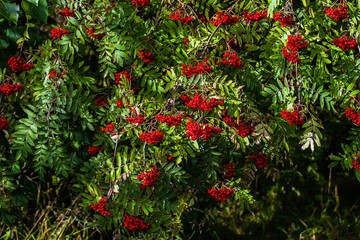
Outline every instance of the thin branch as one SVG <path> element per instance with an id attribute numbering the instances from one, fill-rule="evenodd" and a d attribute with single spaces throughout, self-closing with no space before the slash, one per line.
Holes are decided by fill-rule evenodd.
<path id="1" fill-rule="evenodd" d="M 211 40 L 216 32 L 221 26 L 223 24 L 219 24 L 215 30 L 213 31 L 208 40 L 206 43 L 205 47 L 201 56 L 202 59 L 206 51 Z"/>
<path id="2" fill-rule="evenodd" d="M 145 141 L 143 149 L 143 162 L 145 170 L 146 172 L 146 161 L 145 156 L 146 158 L 145 152 L 147 141 Z"/>

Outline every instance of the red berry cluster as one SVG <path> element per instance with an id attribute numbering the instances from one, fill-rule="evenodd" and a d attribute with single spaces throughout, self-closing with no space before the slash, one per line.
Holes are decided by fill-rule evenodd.
<path id="1" fill-rule="evenodd" d="M 224 53 L 223 56 L 223 58 L 226 58 L 219 61 L 224 65 L 229 65 L 230 63 L 230 68 L 235 68 L 235 69 L 245 65 L 240 61 L 240 59 L 235 53 L 231 55 L 230 53 Z"/>
<path id="2" fill-rule="evenodd" d="M 6 129 L 10 123 L 10 122 L 5 119 L 0 119 L 0 131 Z"/>
<path id="3" fill-rule="evenodd" d="M 100 152 L 104 150 L 104 149 L 102 146 L 101 148 L 97 146 L 89 146 L 88 153 L 93 156 L 95 156 Z"/>
<path id="4" fill-rule="evenodd" d="M 276 21 L 281 22 L 279 23 L 283 26 L 281 27 L 287 27 L 291 26 L 293 19 L 293 17 L 289 14 L 285 16 L 283 13 L 276 13 L 274 14 L 273 15 L 273 19 Z"/>
<path id="5" fill-rule="evenodd" d="M 156 132 L 152 131 L 148 133 L 146 133 L 140 134 L 140 138 L 142 141 L 146 141 L 150 144 L 155 144 L 160 143 L 164 141 L 165 141 L 164 133 L 163 132 L 159 132 L 159 130 L 156 130 Z"/>
<path id="6" fill-rule="evenodd" d="M 233 127 L 236 127 L 234 128 L 238 127 L 238 125 L 240 121 L 240 119 L 237 124 L 234 119 L 229 116 L 224 116 L 222 120 L 226 123 Z"/>
<path id="7" fill-rule="evenodd" d="M 348 14 L 348 10 L 344 10 L 348 8 L 348 6 L 343 6 L 339 8 L 326 8 L 325 11 L 328 16 L 334 18 L 336 22 L 344 19 L 348 19 L 349 18 Z"/>
<path id="8" fill-rule="evenodd" d="M 106 204 L 108 201 L 108 199 L 107 198 L 103 198 L 99 200 L 99 202 L 91 206 L 92 209 L 99 212 L 102 215 L 106 215 L 110 216 L 112 214 L 106 210 L 105 211 Z"/>
<path id="9" fill-rule="evenodd" d="M 221 106 L 223 105 L 224 101 L 224 99 L 218 100 L 220 99 L 213 98 L 208 102 L 207 103 L 208 99 L 207 98 L 203 99 L 201 95 L 198 94 L 200 93 L 195 93 L 194 97 L 192 99 L 189 97 L 185 95 L 181 95 L 180 98 L 184 101 L 186 106 L 188 106 L 192 108 L 195 108 L 200 110 L 209 111 L 213 110 L 214 108 L 220 105 Z"/>
<path id="10" fill-rule="evenodd" d="M 138 56 L 138 53 L 137 55 L 140 59 L 146 63 L 150 63 L 155 61 L 156 60 L 156 56 L 155 58 L 150 51 L 143 49 L 139 50 L 139 51 L 141 55 L 141 57 Z"/>
<path id="11" fill-rule="evenodd" d="M 357 168 L 360 173 L 360 163 L 358 159 L 354 160 L 351 164 L 351 167 L 352 165 L 355 170 Z M 359 154 L 356 154 L 356 158 L 360 157 L 359 156 Z"/>
<path id="12" fill-rule="evenodd" d="M 255 14 L 251 13 L 247 13 L 244 11 L 242 12 L 244 17 L 245 18 L 247 19 L 245 20 L 252 22 L 250 23 L 255 23 L 253 22 L 258 21 L 266 17 L 268 13 L 267 12 L 265 9 L 262 13 L 260 12 L 256 12 Z"/>
<path id="13" fill-rule="evenodd" d="M 235 172 L 232 171 L 235 169 L 235 165 L 231 165 L 229 166 L 223 165 L 223 166 L 226 170 L 225 174 L 224 175 L 223 174 L 224 178 L 229 179 L 235 175 Z"/>
<path id="14" fill-rule="evenodd" d="M 189 40 L 188 39 L 184 39 L 182 42 L 186 44 L 190 43 L 189 42 Z"/>
<path id="15" fill-rule="evenodd" d="M 293 112 L 291 112 L 284 110 L 281 112 L 281 116 L 289 121 L 290 125 L 302 126 L 304 123 L 304 118 L 299 116 L 299 111 L 298 113 L 297 108 L 295 108 Z"/>
<path id="16" fill-rule="evenodd" d="M 215 20 L 211 20 L 211 24 L 214 24 L 212 25 L 217 26 L 221 24 L 226 25 L 232 25 L 236 24 L 239 20 L 239 18 L 235 16 L 232 17 L 227 14 L 223 11 L 215 13 L 217 16 Z"/>
<path id="17" fill-rule="evenodd" d="M 351 118 L 352 122 L 357 125 L 360 125 L 360 112 L 355 112 L 353 108 L 349 108 L 345 110 L 345 113 L 347 118 Z"/>
<path id="18" fill-rule="evenodd" d="M 309 45 L 309 43 L 305 42 L 305 40 L 300 36 L 288 36 L 288 43 L 287 41 L 286 46 L 283 47 L 282 52 L 284 56 L 287 60 L 293 64 L 297 63 L 301 63 L 301 58 L 300 60 L 297 56 L 297 52 L 301 49 L 304 49 L 308 47 Z M 290 50 L 290 54 L 289 52 Z"/>
<path id="19" fill-rule="evenodd" d="M 47 74 L 51 80 L 55 80 L 54 77 L 60 78 L 63 79 L 62 74 L 63 75 L 66 75 L 66 73 L 67 72 L 63 71 L 61 76 L 61 74 L 57 73 L 56 69 L 55 71 L 54 69 L 53 71 L 48 74 Z"/>
<path id="20" fill-rule="evenodd" d="M 22 72 L 23 71 L 29 71 L 34 68 L 34 65 L 32 64 L 28 65 L 25 61 L 11 57 L 8 61 L 7 63 L 11 68 L 13 72 L 18 73 Z"/>
<path id="21" fill-rule="evenodd" d="M 107 107 L 103 104 L 109 105 L 107 106 L 111 106 L 110 105 L 107 99 L 98 98 L 96 101 L 95 105 L 97 105 L 102 108 L 103 108 Z"/>
<path id="22" fill-rule="evenodd" d="M 210 195 L 216 199 L 218 201 L 223 201 L 227 199 L 232 193 L 234 193 L 235 192 L 231 189 L 219 189 L 221 190 L 213 189 L 208 189 L 207 191 L 209 195 Z"/>
<path id="23" fill-rule="evenodd" d="M 176 21 L 177 20 L 178 20 L 182 23 L 188 24 L 189 22 L 193 20 L 194 19 L 190 16 L 184 17 L 184 13 L 181 10 L 177 9 L 176 8 L 175 13 L 170 14 L 169 17 Z"/>
<path id="24" fill-rule="evenodd" d="M 132 0 L 132 4 L 135 6 L 149 6 L 150 4 L 150 0 Z"/>
<path id="25" fill-rule="evenodd" d="M 75 13 L 69 10 L 69 8 L 65 8 L 64 10 L 60 11 L 59 9 L 55 9 L 55 12 L 60 12 L 59 15 L 64 16 L 66 16 L 75 17 Z"/>
<path id="26" fill-rule="evenodd" d="M 253 161 L 255 161 L 256 165 L 260 168 L 262 168 L 266 166 L 267 164 L 268 159 L 267 156 L 261 153 L 256 154 L 258 155 L 250 155 L 249 158 Z"/>
<path id="27" fill-rule="evenodd" d="M 150 224 L 149 223 L 145 224 L 143 220 L 139 218 L 136 218 L 130 215 L 124 214 L 126 218 L 124 222 L 124 226 L 130 230 L 131 231 L 145 230 L 145 229 L 149 228 Z"/>
<path id="28" fill-rule="evenodd" d="M 63 36 L 71 33 L 70 31 L 63 29 L 52 29 L 51 32 L 52 32 L 52 36 L 54 39 L 61 38 Z"/>
<path id="29" fill-rule="evenodd" d="M 182 118 L 182 114 L 180 114 L 176 117 L 160 115 L 156 115 L 155 118 L 160 121 L 160 122 L 165 123 L 169 126 L 177 126 L 181 124 Z"/>
<path id="30" fill-rule="evenodd" d="M 7 96 L 12 94 L 23 89 L 23 84 L 6 84 L 1 87 L 0 88 L 0 92 Z"/>
<path id="31" fill-rule="evenodd" d="M 204 64 L 200 63 L 198 63 L 194 66 L 193 67 L 190 63 L 188 66 L 184 64 L 182 64 L 183 69 L 182 71 L 182 75 L 185 75 L 190 78 L 193 74 L 194 75 L 196 76 L 197 74 L 205 72 L 208 73 L 212 72 L 213 69 L 209 66 L 207 62 L 209 60 L 205 59 L 204 60 Z"/>
<path id="32" fill-rule="evenodd" d="M 116 105 L 120 108 L 124 107 L 124 104 L 121 99 L 118 99 L 116 103 Z M 128 105 L 128 102 L 127 103 Z"/>
<path id="33" fill-rule="evenodd" d="M 297 52 L 295 51 L 290 51 L 290 54 L 288 50 L 285 45 L 282 50 L 282 53 L 287 60 L 293 64 L 297 63 L 301 63 L 301 58 L 300 60 L 297 56 Z"/>
<path id="34" fill-rule="evenodd" d="M 237 130 L 237 134 L 243 137 L 243 138 L 250 135 L 253 132 L 254 128 L 253 126 L 247 126 L 241 123 L 240 123 L 238 127 L 237 128 L 238 132 Z"/>
<path id="35" fill-rule="evenodd" d="M 306 49 L 309 45 L 309 43 L 305 42 L 305 40 L 301 37 L 303 36 L 293 36 L 289 35 L 288 38 L 288 43 L 287 41 L 286 45 L 290 50 L 295 51 L 299 51 L 301 49 Z"/>
<path id="36" fill-rule="evenodd" d="M 133 79 L 131 75 L 126 71 L 122 71 L 124 72 L 116 73 L 115 74 L 115 78 L 116 78 L 115 80 L 117 84 L 119 84 L 122 78 L 126 78 L 129 81 L 133 81 Z"/>
<path id="37" fill-rule="evenodd" d="M 242 118 L 245 116 L 241 116 L 239 120 L 234 119 L 230 117 L 230 115 L 225 112 L 227 111 L 225 108 L 224 110 L 220 110 L 224 115 L 222 119 L 225 123 L 227 123 L 231 126 L 237 128 L 242 120 Z"/>
<path id="38" fill-rule="evenodd" d="M 344 51 L 348 51 L 346 50 L 350 48 L 355 48 L 357 44 L 355 39 L 351 40 L 347 40 L 348 38 L 348 36 L 345 36 L 343 37 L 339 39 L 340 38 L 335 38 L 333 41 L 334 44 L 339 47 Z"/>
<path id="39" fill-rule="evenodd" d="M 142 172 L 141 175 L 138 175 L 137 178 L 138 181 L 143 181 L 143 182 L 140 186 L 141 189 L 145 189 L 146 187 L 150 187 L 150 188 L 156 185 L 156 181 L 160 174 L 161 173 L 157 172 L 158 168 L 157 167 L 153 167 L 151 171 L 146 173 Z"/>
<path id="40" fill-rule="evenodd" d="M 222 112 L 225 114 L 223 118 L 221 119 L 226 123 L 227 123 L 231 126 L 237 129 L 237 134 L 242 136 L 243 137 L 249 136 L 252 132 L 253 132 L 254 128 L 253 126 L 246 126 L 245 124 L 241 123 L 240 123 L 243 116 L 238 120 L 231 118 L 229 114 L 226 113 L 226 109 Z"/>
<path id="41" fill-rule="evenodd" d="M 103 128 L 99 131 L 104 132 L 106 131 L 107 132 L 113 132 L 115 128 L 113 124 L 107 124 L 106 128 Z"/>
<path id="42" fill-rule="evenodd" d="M 105 36 L 105 33 L 100 34 L 96 34 L 96 36 L 94 33 L 95 31 L 91 29 L 89 29 L 85 26 L 84 26 L 89 35 L 93 36 L 92 37 L 97 39 L 100 40 Z"/>
<path id="43" fill-rule="evenodd" d="M 206 139 L 210 138 L 213 134 L 217 134 L 221 132 L 223 130 L 220 128 L 218 128 L 210 126 L 207 124 L 201 126 L 201 125 L 191 120 L 187 123 L 186 129 L 187 129 L 186 135 L 192 140 L 195 140 L 199 138 Z"/>
<path id="44" fill-rule="evenodd" d="M 146 122 L 146 118 L 143 117 L 145 116 L 139 115 L 135 116 L 137 117 L 129 117 L 125 120 L 127 121 L 134 124 L 139 125 L 143 123 L 145 120 Z"/>
<path id="45" fill-rule="evenodd" d="M 114 2 L 112 5 L 111 3 L 111 8 L 114 8 L 115 6 Z M 105 11 L 109 11 L 109 7 L 108 6 L 105 10 Z"/>

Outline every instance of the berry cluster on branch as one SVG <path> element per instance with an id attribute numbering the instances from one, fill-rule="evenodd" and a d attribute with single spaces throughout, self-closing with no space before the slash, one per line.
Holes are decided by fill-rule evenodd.
<path id="1" fill-rule="evenodd" d="M 200 73 L 207 72 L 205 73 L 210 73 L 213 71 L 212 67 L 208 65 L 207 60 L 208 62 L 208 59 L 204 59 L 204 63 L 198 63 L 194 66 L 193 67 L 190 63 L 189 65 L 182 64 L 183 71 L 182 69 L 182 75 L 186 75 L 189 79 L 192 75 L 196 75 L 195 76 Z"/>
<path id="2" fill-rule="evenodd" d="M 237 128 L 237 134 L 244 138 L 245 137 L 249 136 L 252 132 L 253 132 L 254 128 L 253 126 L 247 126 L 242 123 L 241 122 Z"/>
<path id="3" fill-rule="evenodd" d="M 92 209 L 99 212 L 102 215 L 106 215 L 111 216 L 111 213 L 106 210 L 105 209 L 106 205 L 108 201 L 108 199 L 107 198 L 103 198 L 99 200 L 99 202 L 91 206 Z"/>
<path id="4" fill-rule="evenodd" d="M 161 115 L 156 115 L 155 118 L 160 121 L 160 122 L 165 123 L 169 126 L 177 126 L 181 124 L 182 118 L 182 114 L 180 114 L 176 117 Z"/>
<path id="5" fill-rule="evenodd" d="M 151 188 L 152 187 L 156 185 L 156 181 L 160 174 L 157 167 L 153 167 L 151 171 L 149 172 L 142 172 L 141 175 L 137 176 L 137 180 L 139 181 L 143 181 L 143 182 L 140 186 L 141 189 L 145 189 L 147 187 Z"/>
<path id="6" fill-rule="evenodd" d="M 69 8 L 65 8 L 65 9 L 61 11 L 60 9 L 55 9 L 55 12 L 59 12 L 59 15 L 64 16 L 66 16 L 75 17 L 75 13 L 69 10 Z"/>
<path id="7" fill-rule="evenodd" d="M 293 112 L 291 112 L 284 110 L 281 112 L 281 116 L 289 121 L 290 125 L 301 126 L 304 124 L 304 120 L 303 117 L 300 117 L 299 113 L 296 108 L 295 107 Z"/>
<path id="8" fill-rule="evenodd" d="M 6 129 L 10 123 L 11 122 L 7 121 L 7 119 L 0 119 L 0 131 Z"/>
<path id="9" fill-rule="evenodd" d="M 204 99 L 199 93 L 195 93 L 194 97 L 192 98 L 186 95 L 181 95 L 180 98 L 184 101 L 186 106 L 197 109 L 206 111 L 210 111 L 212 110 L 219 105 L 222 106 L 224 102 L 224 99 L 220 99 L 212 98 L 209 102 L 207 98 Z"/>
<path id="10" fill-rule="evenodd" d="M 345 110 L 345 113 L 347 118 L 351 118 L 352 122 L 357 125 L 360 125 L 360 112 L 355 112 L 353 108 L 349 108 Z"/>
<path id="11" fill-rule="evenodd" d="M 325 8 L 325 13 L 330 17 L 334 18 L 336 22 L 337 21 L 340 21 L 344 19 L 348 19 L 349 18 L 348 14 L 348 10 L 345 10 L 349 7 L 347 6 L 341 6 L 343 7 L 335 8 Z"/>
<path id="12" fill-rule="evenodd" d="M 235 69 L 245 65 L 240 61 L 240 59 L 236 54 L 236 53 L 231 54 L 229 53 L 224 53 L 223 56 L 224 59 L 220 60 L 221 63 L 226 66 L 226 65 L 230 65 L 230 68 L 234 68 Z"/>
<path id="13" fill-rule="evenodd" d="M 240 19 L 236 16 L 231 16 L 227 14 L 226 15 L 224 11 L 220 11 L 222 12 L 217 12 L 216 15 L 217 15 L 215 20 L 211 20 L 211 24 L 214 24 L 212 25 L 217 26 L 221 24 L 226 25 L 232 25 L 236 24 L 239 20 Z"/>
<path id="14" fill-rule="evenodd" d="M 226 171 L 223 176 L 225 177 L 223 178 L 229 179 L 235 175 L 235 172 L 233 170 L 235 169 L 235 165 L 231 165 L 227 166 L 228 165 L 223 165 L 223 166 L 226 170 Z"/>
<path id="15" fill-rule="evenodd" d="M 58 71 L 54 70 L 52 71 L 48 74 L 45 75 L 49 76 L 50 79 L 54 81 L 55 79 L 56 76 L 58 79 L 63 79 L 63 75 L 66 75 L 66 72 L 64 71 L 63 70 L 62 74 L 57 73 L 57 72 Z"/>
<path id="16" fill-rule="evenodd" d="M 126 71 L 122 71 L 124 72 L 116 73 L 115 74 L 115 82 L 118 84 L 120 84 L 121 79 L 124 78 L 128 80 L 129 81 L 133 81 L 133 77 Z"/>
<path id="17" fill-rule="evenodd" d="M 210 138 L 213 134 L 217 134 L 221 132 L 223 130 L 220 128 L 218 128 L 207 125 L 209 124 L 201 125 L 191 120 L 187 123 L 186 129 L 187 129 L 186 135 L 193 141 L 199 138 L 206 139 Z"/>
<path id="18" fill-rule="evenodd" d="M 6 84 L 0 87 L 0 92 L 6 96 L 10 95 L 14 93 L 23 89 L 23 84 Z"/>
<path id="19" fill-rule="evenodd" d="M 106 108 L 107 107 L 103 104 L 105 104 L 110 107 L 110 105 L 107 99 L 98 98 L 96 101 L 95 105 L 96 105 L 102 108 Z"/>
<path id="20" fill-rule="evenodd" d="M 274 20 L 279 22 L 280 23 L 282 27 L 290 27 L 292 23 L 293 19 L 292 15 L 289 14 L 285 15 L 282 13 L 276 13 L 272 15 Z"/>
<path id="21" fill-rule="evenodd" d="M 18 73 L 25 71 L 29 71 L 34 68 L 34 65 L 32 64 L 27 64 L 25 61 L 11 57 L 8 61 L 7 63 L 11 68 L 13 72 Z"/>
<path id="22" fill-rule="evenodd" d="M 189 22 L 193 20 L 194 19 L 190 16 L 184 17 L 185 14 L 179 9 L 174 9 L 175 13 L 170 14 L 169 17 L 176 21 L 178 20 L 179 21 L 182 23 L 188 24 Z"/>
<path id="23" fill-rule="evenodd" d="M 289 35 L 288 37 L 288 41 L 282 50 L 282 53 L 287 60 L 293 64 L 297 63 L 301 63 L 301 58 L 300 60 L 297 56 L 297 52 L 302 49 L 306 49 L 309 45 L 309 43 L 305 42 L 305 40 L 300 36 L 293 36 Z"/>
<path id="24" fill-rule="evenodd" d="M 266 10 L 265 10 L 261 13 L 262 12 L 251 13 L 247 13 L 244 11 L 242 12 L 244 17 L 246 20 L 251 22 L 252 23 L 253 23 L 260 20 L 266 18 L 266 16 L 268 20 L 267 14 L 268 14 Z"/>
<path id="25" fill-rule="evenodd" d="M 129 117 L 125 120 L 136 125 L 139 125 L 146 121 L 146 117 L 145 119 L 144 116 L 140 115 L 138 115 L 134 117 Z"/>
<path id="26" fill-rule="evenodd" d="M 150 224 L 148 223 L 144 223 L 144 221 L 142 219 L 138 218 L 136 218 L 130 215 L 124 214 L 126 219 L 125 220 L 123 225 L 131 231 L 133 231 L 144 230 L 150 227 Z"/>
<path id="27" fill-rule="evenodd" d="M 70 34 L 71 32 L 67 30 L 63 29 L 53 29 L 51 30 L 52 36 L 54 39 L 61 38 L 62 36 Z"/>
<path id="28" fill-rule="evenodd" d="M 104 149 L 102 146 L 101 148 L 97 146 L 89 146 L 88 151 L 89 154 L 93 156 L 95 156 L 100 152 L 104 150 Z"/>
<path id="29" fill-rule="evenodd" d="M 105 33 L 100 34 L 96 34 L 95 36 L 94 32 L 96 32 L 92 29 L 88 29 L 85 25 L 84 27 L 85 29 L 88 33 L 88 34 L 94 38 L 99 39 L 97 40 L 101 40 L 105 35 Z"/>
<path id="30" fill-rule="evenodd" d="M 146 133 L 140 134 L 140 138 L 142 141 L 146 141 L 150 144 L 155 144 L 160 143 L 164 141 L 165 141 L 164 133 L 163 132 L 159 132 L 159 130 L 156 130 L 156 132 L 152 131 L 148 133 Z"/>
<path id="31" fill-rule="evenodd" d="M 149 6 L 150 4 L 150 0 L 132 0 L 132 4 L 135 6 Z"/>
<path id="32" fill-rule="evenodd" d="M 141 58 L 137 53 L 137 55 L 140 59 L 146 63 L 150 63 L 155 61 L 156 59 L 156 57 L 151 54 L 153 53 L 145 49 L 142 49 L 140 50 L 139 51 L 141 55 Z"/>
<path id="33" fill-rule="evenodd" d="M 268 160 L 267 156 L 262 153 L 258 153 L 257 155 L 249 155 L 250 160 L 254 161 L 256 165 L 260 168 L 264 168 L 267 164 Z"/>
<path id="34" fill-rule="evenodd" d="M 221 190 L 213 189 L 208 189 L 207 191 L 209 195 L 210 195 L 216 199 L 217 201 L 221 201 L 221 202 L 229 198 L 229 196 L 233 193 L 235 192 L 231 189 L 219 189 Z"/>
<path id="35" fill-rule="evenodd" d="M 113 132 L 115 128 L 113 124 L 107 124 L 106 128 L 103 128 L 99 131 L 104 132 L 106 131 L 107 132 Z"/>
<path id="36" fill-rule="evenodd" d="M 356 154 L 356 161 L 355 159 L 352 163 L 351 161 L 351 167 L 352 165 L 355 170 L 357 168 L 360 173 L 360 163 L 358 159 L 359 158 L 359 154 Z"/>
<path id="37" fill-rule="evenodd" d="M 335 38 L 333 41 L 334 44 L 339 47 L 344 51 L 346 51 L 351 48 L 355 48 L 357 44 L 356 40 L 355 39 L 351 40 L 348 40 L 348 36 L 345 36 L 343 37 L 339 39 L 340 38 Z"/>

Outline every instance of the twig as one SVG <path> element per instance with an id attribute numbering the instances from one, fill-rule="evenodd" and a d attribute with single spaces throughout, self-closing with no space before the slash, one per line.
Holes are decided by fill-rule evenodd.
<path id="1" fill-rule="evenodd" d="M 296 76 L 296 79 L 298 87 L 298 99 L 299 105 L 301 105 L 300 90 L 301 88 L 299 83 L 298 74 L 298 63 L 296 62 L 295 72 Z"/>
<path id="2" fill-rule="evenodd" d="M 147 141 L 145 141 L 143 149 L 143 162 L 145 170 L 146 172 L 146 161 L 145 156 L 146 158 L 145 153 L 145 152 Z"/>
<path id="3" fill-rule="evenodd" d="M 208 40 L 206 43 L 205 47 L 201 56 L 202 59 L 206 51 L 211 40 L 216 32 L 221 26 L 223 24 L 219 24 L 215 30 L 213 31 Z"/>

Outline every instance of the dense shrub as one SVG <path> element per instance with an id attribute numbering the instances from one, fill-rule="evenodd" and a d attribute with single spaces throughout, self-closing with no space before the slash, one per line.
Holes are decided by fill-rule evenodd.
<path id="1" fill-rule="evenodd" d="M 3 233 L 6 238 L 35 236 L 44 238 L 145 239 L 185 239 L 194 238 L 229 239 L 236 236 L 253 237 L 257 239 L 311 238 L 328 239 L 357 239 L 360 235 L 356 196 L 351 195 L 360 180 L 359 77 L 359 4 L 354 1 L 335 3 L 328 1 L 213 1 L 76 1 L 22 0 L 21 7 L 17 1 L 1 1 L 0 50 L 2 54 L 0 84 L 0 166 L 2 171 L 0 205 Z M 43 230 L 46 223 L 54 228 Z"/>

